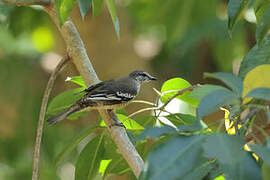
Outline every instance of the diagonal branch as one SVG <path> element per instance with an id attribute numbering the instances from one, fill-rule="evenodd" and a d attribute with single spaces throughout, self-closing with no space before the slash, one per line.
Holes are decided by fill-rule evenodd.
<path id="1" fill-rule="evenodd" d="M 83 78 L 87 86 L 99 82 L 97 75 L 89 59 L 84 46 L 83 42 L 80 37 L 78 33 L 76 28 L 69 18 L 60 28 L 55 11 L 53 7 L 48 6 L 44 8 L 51 17 L 59 29 L 62 36 L 66 43 L 68 56 L 70 56 L 78 70 L 80 74 Z M 142 159 L 131 142 L 127 134 L 125 129 L 121 127 L 114 126 L 110 128 L 109 127 L 115 120 L 120 122 L 115 113 L 113 112 L 109 112 L 106 110 L 98 110 L 101 116 L 106 124 L 111 135 L 113 140 L 121 153 L 131 168 L 136 177 L 139 177 L 140 173 L 144 167 L 144 163 Z"/>
<path id="2" fill-rule="evenodd" d="M 37 131 L 36 139 L 33 156 L 33 163 L 32 176 L 32 180 L 37 180 L 38 178 L 39 161 L 40 153 L 40 146 L 42 137 L 43 127 L 46 110 L 47 105 L 49 97 L 50 94 L 54 84 L 54 82 L 58 74 L 63 68 L 66 63 L 69 59 L 69 57 L 67 56 L 62 59 L 52 73 L 47 84 L 42 101 L 42 103 L 40 111 L 38 126 Z"/>

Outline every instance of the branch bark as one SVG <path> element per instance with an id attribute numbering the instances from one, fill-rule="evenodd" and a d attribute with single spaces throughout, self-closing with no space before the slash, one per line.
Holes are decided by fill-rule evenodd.
<path id="1" fill-rule="evenodd" d="M 76 28 L 69 18 L 60 28 L 57 18 L 56 13 L 53 7 L 49 6 L 45 8 L 47 12 L 51 17 L 59 29 L 66 43 L 67 47 L 67 52 L 73 61 L 79 72 L 82 76 L 87 86 L 90 86 L 91 84 L 98 83 L 99 81 L 98 77 L 87 55 L 83 42 L 80 37 L 78 33 Z M 131 142 L 124 128 L 115 126 L 109 128 L 109 125 L 113 123 L 113 119 L 119 121 L 119 120 L 114 112 L 109 112 L 106 110 L 99 110 L 100 115 L 104 120 L 111 134 L 113 140 L 117 146 L 123 156 L 131 168 L 137 178 L 144 167 L 144 163 L 142 159 Z"/>

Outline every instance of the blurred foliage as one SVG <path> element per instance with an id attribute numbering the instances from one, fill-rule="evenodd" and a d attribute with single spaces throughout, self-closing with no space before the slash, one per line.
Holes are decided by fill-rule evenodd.
<path id="1" fill-rule="evenodd" d="M 267 34 L 269 27 L 269 3 L 265 0 L 218 1 L 214 0 L 188 0 L 184 1 L 140 0 L 118 1 L 78 0 L 79 8 L 83 19 L 91 9 L 93 16 L 100 15 L 105 3 L 112 20 L 118 38 L 120 33 L 120 27 L 117 11 L 127 10 L 128 24 L 134 35 L 134 42 L 140 38 L 153 40 L 151 45 L 157 47 L 157 52 L 150 58 L 154 69 L 159 75 L 161 80 L 170 79 L 162 84 L 155 105 L 156 110 L 149 115 L 130 117 L 123 111 L 117 112 L 119 119 L 123 121 L 128 130 L 128 135 L 147 164 L 139 179 L 260 179 L 269 177 L 269 138 L 265 138 L 269 133 L 269 119 L 261 117 L 259 113 L 270 116 L 268 107 L 270 90 L 269 75 L 269 38 Z M 40 65 L 42 53 L 52 50 L 55 40 L 50 21 L 41 7 L 11 7 L 0 2 L 0 78 L 1 82 L 0 91 L 1 122 L 0 135 L 0 179 L 10 180 L 17 179 L 31 179 L 32 151 L 42 93 L 48 77 Z M 112 141 L 100 117 L 98 126 L 85 128 L 65 125 L 50 127 L 45 126 L 41 154 L 40 179 L 65 179 L 74 175 L 76 179 L 93 179 L 108 178 L 112 175 L 124 176 L 128 179 L 135 179 L 129 167 Z M 72 77 L 69 81 L 82 86 L 82 88 L 66 91 L 52 99 L 47 112 L 51 116 L 76 101 L 78 97 L 74 96 L 74 92 L 81 91 L 85 86 L 80 77 Z M 211 72 L 218 71 L 235 72 L 238 76 L 226 72 L 212 73 L 205 73 L 204 76 L 211 79 L 216 83 L 221 82 L 224 86 L 209 84 L 203 85 L 174 99 L 173 105 L 167 108 L 165 115 L 160 108 L 178 91 L 188 87 L 194 82 L 210 81 L 202 79 L 204 71 Z M 76 0 L 56 0 L 57 15 L 62 25 L 74 7 Z M 225 117 L 211 119 L 210 115 L 222 106 L 227 108 Z M 190 107 L 187 113 L 181 113 L 182 100 Z M 251 150 L 244 150 L 243 146 L 252 141 L 258 144 L 250 146 Z M 260 162 L 255 160 L 251 153 L 255 152 Z M 224 119 L 229 121 L 230 127 L 224 126 Z M 82 113 L 69 118 L 77 119 Z"/>

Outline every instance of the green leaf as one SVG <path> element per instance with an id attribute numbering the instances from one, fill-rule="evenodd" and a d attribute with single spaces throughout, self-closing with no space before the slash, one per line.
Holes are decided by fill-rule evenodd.
<path id="1" fill-rule="evenodd" d="M 268 147 L 264 145 L 265 146 L 261 145 L 257 145 L 253 144 L 251 145 L 249 145 L 252 151 L 256 153 L 254 154 L 256 154 L 261 158 L 262 158 L 264 162 L 268 164 L 270 167 L 270 147 Z M 268 139 L 268 143 L 270 143 L 270 139 Z"/>
<path id="2" fill-rule="evenodd" d="M 92 0 L 78 0 L 79 7 L 82 18 L 84 21 L 85 16 L 89 10 L 91 6 Z"/>
<path id="3" fill-rule="evenodd" d="M 165 180 L 186 179 L 184 180 L 192 179 L 202 179 L 209 172 L 212 167 L 207 165 L 209 165 L 208 160 L 202 156 L 202 151 L 201 144 L 204 140 L 204 136 L 200 135 L 195 135 L 193 136 L 177 136 L 173 137 L 167 141 L 155 147 L 151 152 L 147 158 L 145 168 L 141 174 L 139 179 L 144 180 Z"/>
<path id="4" fill-rule="evenodd" d="M 249 153 L 245 151 L 243 147 L 245 143 L 239 136 L 233 136 L 226 134 L 215 134 L 207 136 L 206 141 L 203 143 L 204 155 L 209 158 L 216 158 L 219 164 L 225 173 L 226 179 L 235 180 L 248 180 L 261 179 L 261 175 L 259 166 Z"/>
<path id="5" fill-rule="evenodd" d="M 95 18 L 100 12 L 101 11 L 104 0 L 92 0 L 92 13 Z"/>
<path id="6" fill-rule="evenodd" d="M 265 163 L 263 163 L 262 168 L 262 172 L 263 180 L 269 180 L 270 178 L 270 166 Z"/>
<path id="7" fill-rule="evenodd" d="M 55 0 L 56 9 L 57 17 L 58 15 L 59 24 L 62 25 L 65 21 L 69 15 L 73 8 L 75 4 L 76 0 Z"/>
<path id="8" fill-rule="evenodd" d="M 261 99 L 265 100 L 270 101 L 270 88 L 256 88 L 252 90 L 245 96 L 248 97 L 252 97 L 257 99 Z"/>
<path id="9" fill-rule="evenodd" d="M 100 134 L 102 135 L 97 136 L 91 141 L 86 145 L 80 154 L 76 164 L 75 175 L 75 180 L 89 180 L 94 179 L 94 178 L 98 171 L 100 164 L 101 161 L 103 157 L 102 156 L 105 150 L 104 145 L 104 140 L 103 142 L 104 137 L 104 133 Z"/>
<path id="10" fill-rule="evenodd" d="M 224 72 L 218 72 L 214 73 L 204 73 L 204 77 L 213 78 L 220 80 L 226 84 L 229 87 L 236 93 L 238 97 L 241 97 L 243 89 L 243 83 L 241 79 L 237 76 L 233 74 Z"/>
<path id="11" fill-rule="evenodd" d="M 162 93 L 161 100 L 164 104 L 166 102 L 176 94 L 177 94 L 178 91 L 189 87 L 191 86 L 191 84 L 185 80 L 181 78 L 175 78 L 168 80 L 162 85 L 161 92 Z M 185 93 L 177 97 L 177 98 L 190 104 L 196 107 L 198 105 L 199 101 L 193 97 L 191 95 L 190 97 L 190 92 L 185 92 Z"/>
<path id="12" fill-rule="evenodd" d="M 67 108 L 73 104 L 83 96 L 82 94 L 76 95 L 74 94 L 79 92 L 85 89 L 83 88 L 78 88 L 76 89 L 68 90 L 56 96 L 51 100 L 47 109 L 47 114 L 49 115 L 53 115 Z"/>
<path id="13" fill-rule="evenodd" d="M 139 124 L 134 120 L 130 118 L 127 118 L 127 116 L 122 114 L 117 114 L 117 116 L 119 119 L 124 125 L 127 130 L 131 130 L 135 131 L 142 130 L 145 128 Z M 103 119 L 100 124 L 101 126 L 105 127 L 106 125 Z"/>
<path id="14" fill-rule="evenodd" d="M 113 158 L 111 162 L 108 165 L 105 171 L 104 175 L 106 178 L 106 175 L 111 174 L 121 175 L 126 172 L 129 171 L 130 171 L 130 169 L 127 163 L 123 157 L 122 155 L 118 154 L 118 156 Z"/>
<path id="15" fill-rule="evenodd" d="M 232 30 L 240 14 L 247 4 L 249 0 L 229 0 L 228 7 L 228 27 L 229 31 L 233 31 Z"/>
<path id="16" fill-rule="evenodd" d="M 60 152 L 55 161 L 57 166 L 72 150 L 83 140 L 83 139 L 93 132 L 100 128 L 99 126 L 96 126 L 88 128 L 82 132 L 73 139 L 72 139 L 68 145 L 63 148 L 64 149 Z"/>
<path id="17" fill-rule="evenodd" d="M 99 168 L 99 172 L 102 176 L 102 178 L 105 174 L 105 172 L 108 166 L 111 161 L 111 159 L 107 160 L 101 160 Z"/>
<path id="18" fill-rule="evenodd" d="M 164 117 L 168 119 L 170 121 L 175 125 L 177 126 L 180 125 L 185 125 L 192 124 L 197 120 L 195 116 L 189 114 L 175 113 L 177 114 L 172 114 L 165 116 Z"/>
<path id="19" fill-rule="evenodd" d="M 77 84 L 82 87 L 87 88 L 87 87 L 84 82 L 84 81 L 81 76 L 75 76 L 73 77 L 67 77 L 65 81 L 69 82 L 73 82 L 73 83 Z"/>
<path id="20" fill-rule="evenodd" d="M 260 22 L 259 23 L 257 26 L 256 33 L 256 39 L 258 44 L 261 45 L 261 43 L 263 39 L 267 33 L 270 27 L 270 20 L 269 22 L 270 16 L 270 6 L 268 6 L 265 10 Z"/>
<path id="21" fill-rule="evenodd" d="M 200 119 L 205 116 L 209 114 L 218 110 L 220 106 L 221 107 L 227 105 L 233 104 L 238 102 L 239 100 L 234 93 L 226 89 L 220 89 L 222 90 L 218 90 L 214 91 L 203 98 L 200 103 L 197 109 L 197 118 Z"/>
<path id="22" fill-rule="evenodd" d="M 224 90 L 225 88 L 221 86 L 214 85 L 208 84 L 204 84 L 206 85 L 203 85 L 193 90 L 190 94 L 190 96 L 191 96 L 199 100 L 202 100 L 205 96 L 214 91 L 217 90 L 223 89 Z"/>
<path id="23" fill-rule="evenodd" d="M 196 119 L 196 120 L 193 124 L 185 125 L 180 125 L 176 127 L 178 128 L 174 128 L 170 126 L 154 127 L 148 127 L 137 137 L 137 141 L 143 140 L 147 138 L 147 137 L 152 138 L 157 138 L 164 135 L 168 135 L 181 134 L 182 132 L 186 133 L 187 132 L 194 132 L 202 130 L 204 128 L 205 128 L 201 123 L 200 121 Z M 193 117 L 192 120 L 193 122 Z"/>
<path id="24" fill-rule="evenodd" d="M 137 137 L 137 141 L 143 140 L 147 138 L 147 137 L 150 138 L 157 138 L 164 135 L 176 134 L 179 132 L 176 129 L 170 126 L 165 126 L 161 127 L 148 127 Z"/>
<path id="25" fill-rule="evenodd" d="M 120 38 L 120 31 L 119 20 L 117 16 L 117 11 L 114 0 L 106 0 L 106 2 L 109 12 L 111 16 L 111 18 L 113 22 L 115 31 L 116 31 L 117 37 L 118 38 Z"/>
<path id="26" fill-rule="evenodd" d="M 262 41 L 260 46 L 256 45 L 252 48 L 244 58 L 241 63 L 239 71 L 239 77 L 241 77 L 243 79 L 249 71 L 260 65 L 265 64 L 270 64 L 270 35 L 267 35 L 265 39 Z"/>

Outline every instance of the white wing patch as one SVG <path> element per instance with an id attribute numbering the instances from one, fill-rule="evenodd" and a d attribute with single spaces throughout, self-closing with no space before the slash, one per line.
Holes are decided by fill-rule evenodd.
<path id="1" fill-rule="evenodd" d="M 116 92 L 117 96 L 123 97 L 131 99 L 135 96 L 133 95 L 132 95 L 129 93 L 123 93 L 118 91 Z"/>
<path id="2" fill-rule="evenodd" d="M 96 101 L 103 100 L 107 101 L 114 100 L 121 100 L 121 98 L 117 97 L 113 94 L 96 94 L 94 95 L 89 96 L 91 97 L 87 97 L 87 99 L 92 100 L 98 100 Z"/>

